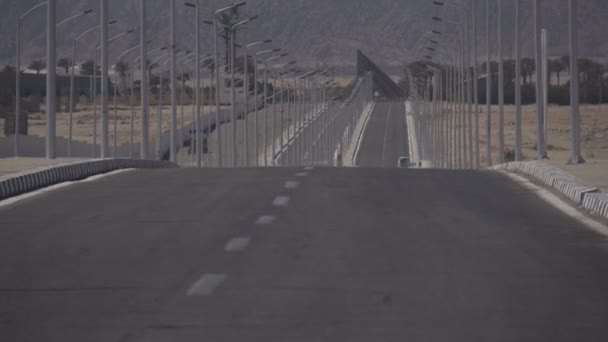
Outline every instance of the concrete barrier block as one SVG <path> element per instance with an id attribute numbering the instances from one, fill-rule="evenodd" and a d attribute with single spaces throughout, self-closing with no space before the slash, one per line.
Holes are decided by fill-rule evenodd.
<path id="1" fill-rule="evenodd" d="M 101 174 L 121 169 L 132 168 L 178 168 L 176 164 L 167 162 L 134 160 L 124 159 L 109 159 L 105 160 L 97 160 L 66 164 L 34 169 L 0 178 L 0 200 L 60 183 L 70 181 L 78 181 L 94 175 Z"/>

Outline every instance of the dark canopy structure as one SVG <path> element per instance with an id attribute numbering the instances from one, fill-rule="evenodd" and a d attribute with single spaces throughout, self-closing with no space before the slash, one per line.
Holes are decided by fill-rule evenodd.
<path id="1" fill-rule="evenodd" d="M 405 94 L 403 90 L 385 73 L 366 55 L 361 50 L 357 50 L 357 75 L 361 77 L 369 72 L 373 72 L 373 77 L 374 91 L 379 93 L 379 96 L 390 99 L 395 99 L 404 98 Z"/>

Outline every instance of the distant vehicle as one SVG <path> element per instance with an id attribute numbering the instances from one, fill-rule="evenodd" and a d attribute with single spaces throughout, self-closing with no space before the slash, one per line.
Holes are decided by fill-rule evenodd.
<path id="1" fill-rule="evenodd" d="M 410 164 L 410 161 L 408 157 L 400 157 L 398 161 L 398 168 L 409 168 Z"/>
<path id="2" fill-rule="evenodd" d="M 380 95 L 380 94 L 377 90 L 374 94 L 375 97 L 379 97 Z"/>

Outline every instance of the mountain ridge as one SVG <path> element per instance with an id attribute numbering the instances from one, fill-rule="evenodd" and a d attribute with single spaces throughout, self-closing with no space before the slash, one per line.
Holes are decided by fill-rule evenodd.
<path id="1" fill-rule="evenodd" d="M 249 25 L 245 41 L 273 39 L 273 45 L 282 48 L 301 64 L 311 66 L 319 64 L 337 66 L 354 66 L 356 62 L 356 50 L 361 49 L 382 67 L 391 69 L 398 68 L 423 55 L 425 41 L 431 28 L 442 30 L 445 36 L 457 30 L 442 23 L 433 23 L 431 17 L 436 15 L 458 19 L 458 13 L 444 5 L 442 9 L 433 5 L 431 0 L 412 0 L 405 2 L 401 0 L 292 0 L 288 2 L 276 0 L 249 0 L 245 10 L 246 15 L 259 15 L 259 19 Z M 604 0 L 579 1 L 579 14 L 581 55 L 592 57 L 603 57 L 608 51 L 608 44 L 602 40 L 603 32 L 608 31 L 608 24 L 603 19 L 608 15 L 608 3 Z M 80 10 L 92 7 L 96 12 L 74 21 L 58 32 L 58 57 L 70 56 L 70 39 L 99 21 L 98 1 L 82 0 L 67 1 L 58 0 L 58 18 L 64 18 Z M 5 9 L 0 22 L 0 62 L 14 64 L 15 46 L 15 29 L 17 15 L 36 4 L 40 0 L 0 0 L 0 6 Z M 555 0 L 543 3 L 544 25 L 549 31 L 550 54 L 554 56 L 567 54 L 567 0 Z M 23 65 L 27 66 L 31 60 L 44 58 L 45 35 L 44 10 L 39 10 L 26 18 L 22 29 Z M 149 36 L 154 39 L 153 46 L 159 46 L 168 42 L 169 8 L 167 0 L 149 0 L 148 18 L 150 31 Z M 138 27 L 138 0 L 109 0 L 110 17 L 118 21 L 111 29 L 111 34 Z M 179 47 L 191 48 L 193 44 L 193 11 L 177 1 Z M 525 4 L 523 16 L 524 55 L 532 55 L 532 27 L 531 4 Z M 78 63 L 89 59 L 96 40 L 92 35 L 79 44 Z M 113 56 L 138 43 L 138 34 L 133 34 L 112 44 Z M 218 0 L 201 2 L 202 19 L 210 19 L 212 10 L 233 2 Z M 203 53 L 212 52 L 210 27 L 202 24 Z M 485 1 L 477 0 L 480 32 L 485 32 Z M 485 33 L 480 33 L 478 39 L 480 56 L 485 55 Z M 504 3 L 505 21 L 513 18 L 513 5 Z M 512 40 L 506 42 L 505 50 L 508 57 L 513 53 Z M 505 22 L 505 37 L 512 37 L 512 25 Z M 496 28 L 492 27 L 492 33 L 496 44 Z M 455 36 L 442 38 L 454 42 Z M 239 37 L 244 38 L 241 30 Z"/>

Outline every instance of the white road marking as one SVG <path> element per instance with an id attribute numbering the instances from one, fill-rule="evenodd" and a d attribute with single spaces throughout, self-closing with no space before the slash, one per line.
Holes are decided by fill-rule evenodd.
<path id="1" fill-rule="evenodd" d="M 370 109 L 365 116 L 364 120 L 363 125 L 358 134 L 358 136 L 356 144 L 355 149 L 353 152 L 351 162 L 352 160 L 352 165 L 349 166 L 355 167 L 357 166 L 357 162 L 358 156 L 363 139 L 365 133 L 372 114 L 374 110 L 376 104 L 377 103 L 373 102 Z M 357 127 L 360 126 L 358 122 Z M 362 118 L 358 119 L 361 120 Z"/>
<path id="2" fill-rule="evenodd" d="M 267 225 L 272 224 L 275 220 L 276 222 L 276 217 L 274 216 L 266 215 L 258 218 L 256 222 L 257 225 Z"/>
<path id="3" fill-rule="evenodd" d="M 306 172 L 300 172 L 302 173 L 297 173 L 296 176 L 299 177 L 305 177 L 309 174 Z"/>
<path id="4" fill-rule="evenodd" d="M 582 213 L 571 205 L 550 191 L 535 184 L 528 179 L 517 174 L 501 171 L 504 174 L 534 193 L 542 199 L 561 211 L 565 214 L 571 217 L 585 225 L 590 229 L 604 236 L 608 237 L 608 227 L 604 224 L 589 217 Z"/>
<path id="5" fill-rule="evenodd" d="M 303 169 L 309 171 L 314 170 L 315 167 L 313 166 L 308 166 Z"/>
<path id="6" fill-rule="evenodd" d="M 388 134 L 389 125 L 391 114 L 392 105 L 389 102 L 389 104 L 386 116 L 385 125 L 384 135 L 382 148 L 381 159 L 381 164 L 384 164 L 386 149 Z"/>
<path id="7" fill-rule="evenodd" d="M 287 181 L 285 184 L 285 188 L 288 189 L 296 189 L 300 186 L 300 182 L 296 181 Z"/>
<path id="8" fill-rule="evenodd" d="M 210 295 L 214 292 L 216 288 L 220 286 L 222 282 L 224 282 L 226 278 L 226 274 L 205 274 L 195 283 L 193 284 L 187 292 L 187 296 L 205 296 Z"/>
<path id="9" fill-rule="evenodd" d="M 246 249 L 250 243 L 252 238 L 248 237 L 238 237 L 230 240 L 227 244 L 225 248 L 226 253 L 227 252 L 240 252 Z"/>
<path id="10" fill-rule="evenodd" d="M 290 199 L 288 196 L 279 196 L 275 198 L 273 202 L 273 206 L 278 207 L 287 207 Z"/>
<path id="11" fill-rule="evenodd" d="M 110 172 L 103 174 L 92 176 L 83 180 L 72 182 L 66 182 L 57 184 L 41 189 L 16 196 L 0 201 L 0 207 L 9 206 L 21 201 L 49 192 L 61 189 L 75 184 L 91 182 L 118 174 L 133 171 L 136 169 L 123 169 Z"/>

